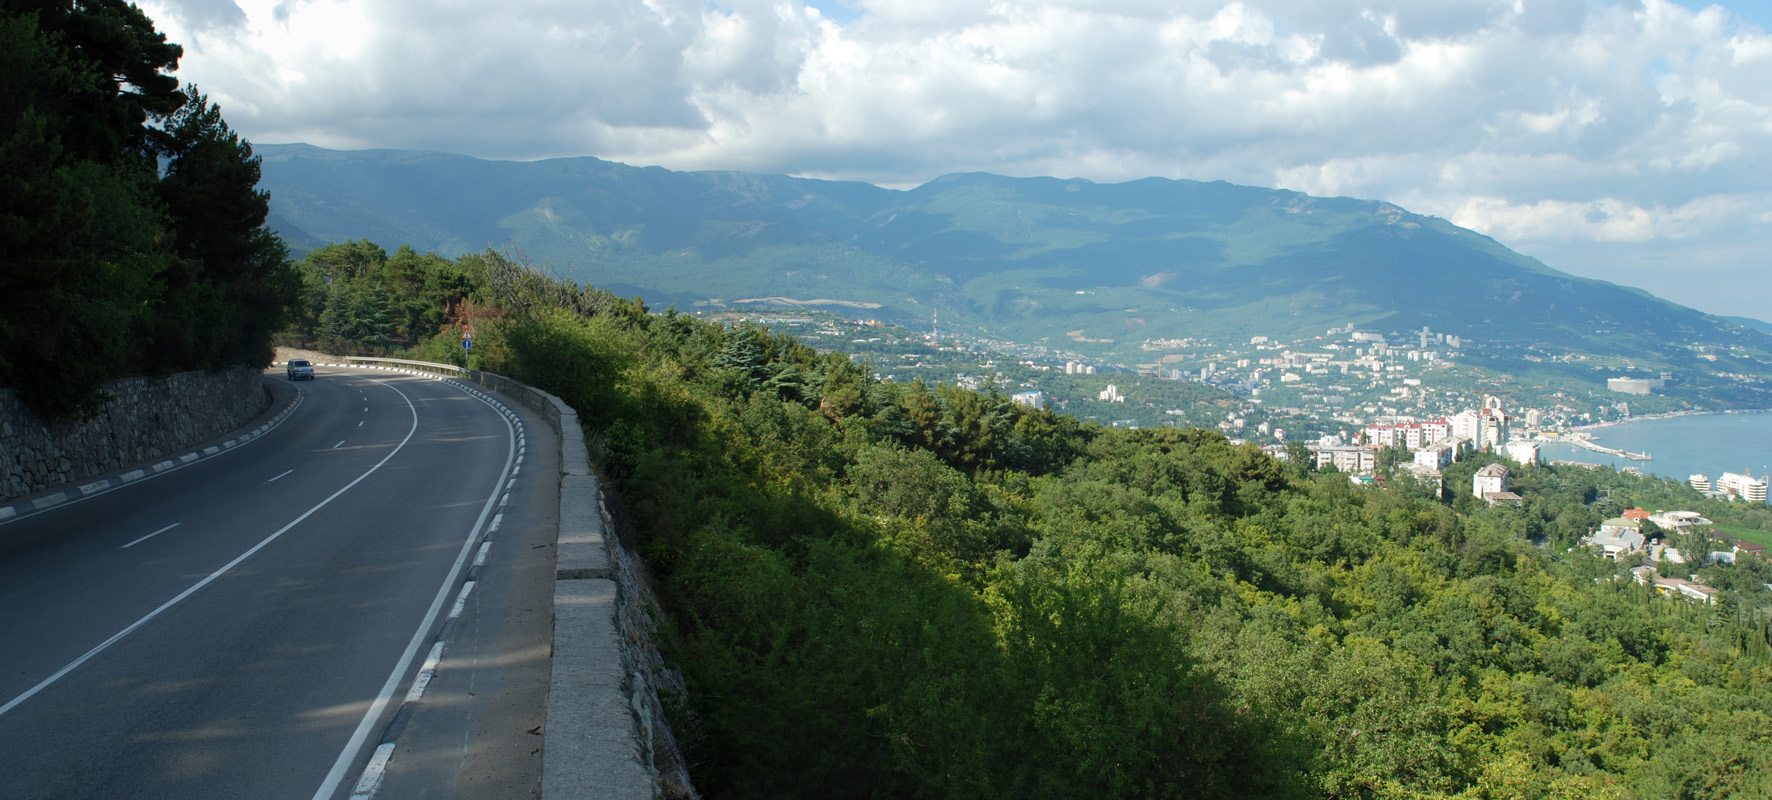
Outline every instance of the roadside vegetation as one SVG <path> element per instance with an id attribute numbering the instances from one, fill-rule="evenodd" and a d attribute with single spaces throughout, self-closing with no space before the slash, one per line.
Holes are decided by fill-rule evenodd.
<path id="1" fill-rule="evenodd" d="M 1462 492 L 1480 458 L 1449 471 L 1450 502 L 1401 477 L 1387 489 L 1364 488 L 1199 429 L 1117 430 L 1015 405 L 1002 392 L 875 380 L 870 369 L 758 326 L 722 326 L 553 278 L 493 251 L 452 259 L 358 242 L 318 249 L 297 269 L 268 229 L 257 160 L 202 93 L 170 76 L 182 52 L 122 0 L 0 0 L 0 233 L 0 382 L 52 416 L 93 408 L 108 377 L 268 363 L 272 341 L 445 361 L 506 373 L 559 395 L 579 410 L 598 469 L 621 499 L 664 606 L 662 646 L 684 675 L 685 694 L 667 699 L 698 785 L 708 797 L 1764 798 L 1772 795 L 1772 567 L 1754 558 L 1693 571 L 1722 592 L 1715 606 L 1653 596 L 1618 564 L 1571 549 L 1579 535 L 1630 506 L 1693 508 L 1735 530 L 1772 530 L 1765 508 L 1710 507 L 1676 484 L 1573 468 L 1523 468 L 1515 481 L 1523 506 L 1481 507 Z"/>
<path id="2" fill-rule="evenodd" d="M 1593 527 L 1633 506 L 1695 509 L 1732 527 L 1764 531 L 1772 522 L 1765 508 L 1712 504 L 1681 485 L 1593 469 L 1517 468 L 1522 507 L 1483 507 L 1462 490 L 1483 458 L 1457 464 L 1447 477 L 1450 501 L 1404 479 L 1385 489 L 1355 487 L 1340 473 L 1308 471 L 1201 429 L 1119 430 L 1013 405 L 1003 393 L 874 380 L 869 369 L 756 326 L 727 327 L 550 278 L 492 251 L 455 260 L 396 254 L 363 289 L 396 309 L 447 283 L 448 304 L 475 308 L 473 363 L 556 392 L 580 411 L 599 471 L 621 499 L 665 607 L 664 648 L 684 674 L 686 695 L 668 698 L 698 786 L 708 797 L 884 797 L 1711 798 L 1772 796 L 1772 648 L 1768 647 L 1772 568 L 1756 559 L 1695 570 L 1722 594 L 1714 607 L 1654 596 L 1620 565 L 1569 548 Z M 465 360 L 448 314 L 430 339 L 411 314 L 382 343 L 409 340 L 408 356 Z M 389 266 L 400 258 L 431 265 L 437 281 Z M 307 314 L 311 336 L 332 307 L 322 302 Z"/>
<path id="3" fill-rule="evenodd" d="M 257 189 L 260 162 L 195 86 L 183 86 L 172 76 L 183 50 L 166 41 L 140 9 L 121 0 L 95 0 L 73 4 L 43 0 L 0 0 L 0 66 L 9 79 L 0 88 L 0 386 L 16 388 L 25 401 L 50 417 L 92 408 L 102 400 L 102 382 L 115 377 L 270 363 L 272 333 L 288 324 L 298 282 L 281 240 L 264 227 L 269 197 Z"/>

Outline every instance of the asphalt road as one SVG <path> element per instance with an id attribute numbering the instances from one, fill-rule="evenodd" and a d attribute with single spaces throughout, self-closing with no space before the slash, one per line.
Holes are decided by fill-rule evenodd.
<path id="1" fill-rule="evenodd" d="M 551 626 L 553 516 L 557 495 L 554 434 L 539 417 L 507 400 L 515 419 L 451 383 L 388 372 L 322 368 L 319 380 L 293 385 L 269 380 L 279 403 L 300 404 L 276 429 L 230 450 L 119 488 L 0 525 L 0 798 L 325 798 L 350 796 L 453 613 L 429 687 L 403 719 L 377 798 L 537 796 Z"/>

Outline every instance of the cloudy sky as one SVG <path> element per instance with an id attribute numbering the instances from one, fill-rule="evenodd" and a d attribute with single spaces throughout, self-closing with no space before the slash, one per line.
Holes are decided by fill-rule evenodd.
<path id="1" fill-rule="evenodd" d="M 1640 287 L 1708 312 L 1772 318 L 1772 0 L 1707 5 L 1689 0 L 946 0 L 140 0 L 161 29 L 187 49 L 179 74 L 218 102 L 230 124 L 256 143 L 304 142 L 341 149 L 410 147 L 514 160 L 583 155 L 675 169 L 731 169 L 910 186 L 959 170 L 1119 181 L 1151 176 L 1212 180 L 1385 200 L 1483 232 L 1558 269 Z"/>

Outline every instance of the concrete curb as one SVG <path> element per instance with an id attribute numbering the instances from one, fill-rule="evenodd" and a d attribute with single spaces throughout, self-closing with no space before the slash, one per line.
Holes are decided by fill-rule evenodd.
<path id="1" fill-rule="evenodd" d="M 76 486 L 57 487 L 46 492 L 8 500 L 0 509 L 0 523 L 9 521 L 117 489 L 145 478 L 152 477 L 234 449 L 267 433 L 281 424 L 306 398 L 298 388 L 293 397 L 278 408 L 278 401 L 271 396 L 265 410 L 223 441 L 213 445 L 192 447 L 186 452 L 143 463 L 135 468 L 116 472 Z"/>
<path id="2" fill-rule="evenodd" d="M 549 394 L 547 398 L 560 404 L 559 422 L 561 447 L 560 532 L 556 554 L 555 625 L 552 683 L 549 696 L 543 767 L 542 800 L 566 800 L 570 798 L 612 798 L 650 800 L 659 796 L 657 775 L 651 766 L 651 743 L 641 723 L 645 716 L 632 702 L 617 616 L 620 597 L 603 507 L 600 483 L 591 471 L 583 435 L 575 412 Z"/>
<path id="3" fill-rule="evenodd" d="M 640 694 L 652 689 L 642 676 L 630 676 L 618 614 L 623 604 L 621 580 L 600 485 L 590 466 L 588 451 L 576 412 L 557 397 L 501 376 L 442 364 L 384 359 L 352 358 L 346 364 L 315 364 L 406 372 L 422 372 L 461 379 L 514 398 L 544 416 L 559 435 L 561 477 L 555 587 L 552 673 L 544 732 L 542 800 L 610 799 L 615 800 L 655 800 L 663 795 L 657 770 L 652 765 L 653 721 Z"/>

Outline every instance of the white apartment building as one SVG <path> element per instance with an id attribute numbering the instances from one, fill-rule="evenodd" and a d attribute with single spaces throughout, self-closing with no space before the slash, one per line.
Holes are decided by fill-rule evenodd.
<path id="1" fill-rule="evenodd" d="M 1768 497 L 1768 481 L 1764 478 L 1755 478 L 1748 474 L 1725 472 L 1715 485 L 1717 489 L 1750 502 L 1765 503 Z"/>
<path id="2" fill-rule="evenodd" d="M 1713 522 L 1695 512 L 1685 511 L 1666 511 L 1652 515 L 1647 519 L 1664 530 L 1677 531 L 1695 528 L 1707 528 Z"/>
<path id="3" fill-rule="evenodd" d="M 1491 407 L 1480 410 L 1465 410 L 1449 418 L 1452 436 L 1470 441 L 1477 450 L 1496 450 L 1508 439 L 1510 418 L 1503 409 Z"/>
<path id="4" fill-rule="evenodd" d="M 1368 474 L 1376 469 L 1376 453 L 1370 449 L 1360 446 L 1312 445 L 1310 448 L 1314 454 L 1316 463 L 1319 468 L 1332 464 L 1340 471 L 1352 474 Z"/>
<path id="5" fill-rule="evenodd" d="M 1452 437 L 1452 424 L 1446 419 L 1424 422 L 1413 422 L 1390 425 L 1369 425 L 1365 430 L 1365 441 L 1367 446 L 1376 448 L 1403 447 L 1411 452 Z"/>
<path id="6" fill-rule="evenodd" d="M 1539 449 L 1537 445 L 1529 441 L 1511 441 L 1502 446 L 1507 458 L 1523 465 L 1536 465 L 1539 460 Z"/>
<path id="7" fill-rule="evenodd" d="M 1444 470 L 1453 463 L 1454 449 L 1451 444 L 1442 441 L 1414 451 L 1413 458 L 1414 464 L 1438 470 Z"/>
<path id="8" fill-rule="evenodd" d="M 1495 494 L 1501 494 L 1507 491 L 1509 472 L 1505 466 L 1500 464 L 1490 464 L 1478 470 L 1473 477 L 1473 495 L 1480 499 L 1487 499 L 1488 495 Z"/>

